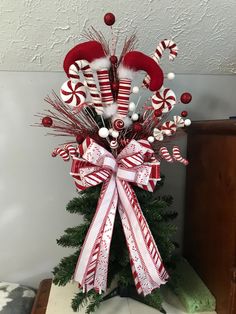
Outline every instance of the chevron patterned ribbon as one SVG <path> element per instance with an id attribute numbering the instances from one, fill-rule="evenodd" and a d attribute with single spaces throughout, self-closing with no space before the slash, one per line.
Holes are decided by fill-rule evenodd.
<path id="1" fill-rule="evenodd" d="M 94 140 L 87 138 L 78 148 L 79 157 L 72 155 L 72 163 L 71 174 L 75 181 L 76 186 L 78 190 L 83 190 L 96 185 L 103 183 L 95 214 L 81 249 L 74 275 L 74 280 L 86 291 L 93 289 L 99 292 L 106 291 L 109 253 L 114 223 L 117 207 L 120 214 L 129 252 L 131 267 L 134 280 L 138 293 L 149 294 L 154 289 L 165 283 L 168 278 L 168 275 L 165 269 L 157 247 L 133 189 L 131 183 L 149 191 L 153 191 L 158 180 L 160 180 L 160 163 L 155 159 L 153 150 L 148 142 L 144 140 L 137 141 L 133 140 L 122 150 L 116 159 L 113 155 L 104 148 L 97 144 Z"/>

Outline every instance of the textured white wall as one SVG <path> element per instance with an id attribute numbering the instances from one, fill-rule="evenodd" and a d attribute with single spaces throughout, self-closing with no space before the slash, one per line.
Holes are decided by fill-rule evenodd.
<path id="1" fill-rule="evenodd" d="M 55 239 L 62 234 L 64 229 L 79 223 L 80 219 L 65 212 L 66 203 L 76 194 L 73 188 L 73 182 L 69 175 L 69 167 L 59 159 L 52 159 L 50 154 L 57 141 L 53 138 L 43 136 L 45 130 L 29 127 L 37 119 L 32 116 L 47 107 L 43 104 L 43 98 L 53 89 L 57 92 L 65 79 L 64 73 L 46 72 L 60 70 L 64 55 L 73 45 L 79 42 L 80 32 L 91 24 L 107 33 L 108 29 L 102 22 L 103 14 L 108 11 L 114 11 L 118 20 L 115 29 L 120 31 L 122 39 L 126 32 L 136 30 L 139 38 L 139 48 L 147 53 L 151 53 L 159 40 L 172 35 L 178 43 L 181 53 L 172 66 L 165 59 L 163 63 L 165 72 L 172 70 L 177 73 L 176 80 L 168 84 L 179 95 L 186 89 L 193 93 L 193 101 L 187 108 L 192 119 L 207 119 L 226 118 L 230 115 L 236 115 L 234 90 L 236 85 L 236 77 L 232 75 L 196 75 L 196 73 L 227 74 L 235 73 L 236 55 L 235 17 L 236 9 L 236 1 L 208 0 L 180 1 L 162 0 L 114 1 L 102 0 L 98 1 L 34 0 L 0 0 L 0 70 L 9 70 L 13 72 L 0 71 L 0 153 L 1 157 L 0 174 L 0 280 L 17 281 L 37 286 L 39 280 L 50 275 L 51 269 L 57 264 L 61 257 L 68 255 L 70 251 L 56 246 Z M 175 167 L 163 164 L 163 170 L 167 177 L 164 190 L 175 197 L 175 207 L 180 213 L 178 220 L 179 229 L 177 240 L 181 241 L 185 170 L 181 165 Z"/>
<path id="2" fill-rule="evenodd" d="M 136 31 L 139 39 L 139 48 L 149 54 L 153 53 L 155 47 L 161 39 L 173 37 L 178 43 L 180 50 L 180 56 L 175 63 L 175 71 L 179 73 L 223 73 L 228 74 L 236 72 L 236 56 L 235 52 L 236 42 L 236 0 L 230 0 L 145 0 L 117 0 L 113 1 L 105 0 L 50 0 L 0 0 L 0 70 L 32 71 L 56 71 L 61 70 L 61 66 L 64 55 L 70 48 L 80 40 L 80 34 L 92 24 L 95 28 L 103 31 L 107 37 L 109 33 L 109 28 L 103 24 L 103 15 L 108 11 L 114 12 L 117 18 L 117 22 L 114 26 L 114 31 L 119 33 L 122 40 L 126 34 Z M 169 70 L 166 65 L 165 70 Z"/>

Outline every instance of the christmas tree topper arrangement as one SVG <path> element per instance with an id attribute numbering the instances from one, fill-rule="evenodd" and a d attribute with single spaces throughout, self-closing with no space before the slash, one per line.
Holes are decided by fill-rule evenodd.
<path id="1" fill-rule="evenodd" d="M 171 111 L 178 103 L 175 93 L 165 85 L 165 78 L 160 63 L 165 51 L 169 51 L 169 60 L 173 61 L 178 53 L 178 48 L 172 40 L 163 40 L 158 44 L 152 57 L 134 49 L 136 42 L 136 35 L 126 39 L 119 58 L 116 54 L 117 37 L 112 30 L 112 40 L 108 43 L 102 33 L 92 28 L 84 34 L 88 40 L 75 46 L 66 55 L 63 66 L 68 79 L 62 86 L 60 92 L 61 99 L 56 95 L 45 99 L 54 109 L 47 110 L 47 114 L 38 115 L 42 118 L 40 125 L 51 129 L 53 135 L 69 137 L 68 141 L 53 151 L 52 156 L 61 156 L 65 162 L 71 161 L 71 173 L 78 191 L 86 190 L 102 183 L 101 193 L 98 201 L 97 208 L 79 255 L 73 278 L 85 293 L 93 289 L 99 293 L 106 291 L 109 259 L 109 253 L 116 213 L 118 209 L 125 236 L 134 282 L 138 293 L 146 296 L 168 280 L 168 275 L 156 244 L 132 186 L 136 186 L 147 191 L 153 192 L 160 178 L 160 163 L 162 159 L 171 163 L 175 162 L 187 165 L 188 161 L 182 156 L 179 147 L 175 145 L 171 148 L 171 135 L 174 139 L 181 129 L 191 124 L 186 110 L 170 118 Z M 131 85 L 138 71 L 145 73 L 141 87 Z M 108 12 L 104 17 L 105 24 L 111 27 L 115 22 L 115 16 Z M 181 95 L 180 100 L 183 104 L 188 104 L 192 98 L 190 93 L 186 92 Z M 148 99 L 142 100 L 142 95 L 136 100 L 137 94 L 141 93 L 143 89 L 148 89 L 150 93 Z M 167 80 L 175 79 L 175 73 L 167 73 Z"/>

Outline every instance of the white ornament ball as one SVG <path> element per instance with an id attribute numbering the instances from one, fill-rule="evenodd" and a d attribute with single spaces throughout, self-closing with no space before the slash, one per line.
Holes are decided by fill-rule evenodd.
<path id="1" fill-rule="evenodd" d="M 113 130 L 111 134 L 113 138 L 118 138 L 119 134 L 120 133 L 116 130 Z"/>
<path id="2" fill-rule="evenodd" d="M 135 94 L 139 93 L 139 87 L 138 86 L 134 86 L 132 90 L 133 93 Z"/>
<path id="3" fill-rule="evenodd" d="M 139 115 L 137 113 L 133 113 L 135 114 L 132 114 L 131 118 L 133 121 L 137 121 L 139 119 Z"/>
<path id="4" fill-rule="evenodd" d="M 109 131 L 110 136 L 114 130 L 111 128 L 110 127 Z"/>
<path id="5" fill-rule="evenodd" d="M 153 136 L 150 136 L 147 138 L 148 142 L 153 143 L 155 139 Z"/>
<path id="6" fill-rule="evenodd" d="M 108 137 L 109 133 L 109 130 L 107 128 L 103 127 L 99 129 L 98 133 L 100 137 L 104 138 Z"/>
<path id="7" fill-rule="evenodd" d="M 175 73 L 171 72 L 167 74 L 167 77 L 169 80 L 173 80 L 175 77 Z"/>
<path id="8" fill-rule="evenodd" d="M 134 102 L 130 102 L 129 107 L 128 106 L 129 111 L 132 111 L 130 112 L 134 111 L 136 106 Z"/>
<path id="9" fill-rule="evenodd" d="M 184 122 L 185 126 L 190 126 L 191 124 L 191 120 L 190 119 L 186 119 Z"/>

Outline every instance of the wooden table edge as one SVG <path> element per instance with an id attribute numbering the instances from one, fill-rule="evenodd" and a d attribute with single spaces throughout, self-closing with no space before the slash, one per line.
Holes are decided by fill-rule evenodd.
<path id="1" fill-rule="evenodd" d="M 52 283 L 52 279 L 45 279 L 40 282 L 40 283 L 33 306 L 31 313 L 32 314 L 45 314 L 46 312 L 49 296 Z"/>

